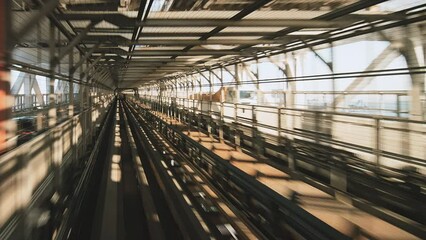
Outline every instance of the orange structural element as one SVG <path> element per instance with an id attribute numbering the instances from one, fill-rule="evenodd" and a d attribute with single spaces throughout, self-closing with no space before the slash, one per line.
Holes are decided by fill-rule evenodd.
<path id="1" fill-rule="evenodd" d="M 0 153 L 3 152 L 6 147 L 6 139 L 7 133 L 5 130 L 5 122 L 3 110 L 5 109 L 5 92 L 3 87 L 5 79 L 5 73 L 4 73 L 6 70 L 5 63 L 5 18 L 4 14 L 3 14 L 5 11 L 4 2 L 0 3 Z"/>
<path id="2" fill-rule="evenodd" d="M 7 97 L 7 93 L 4 91 L 3 86 L 0 86 L 0 153 L 4 151 L 7 147 L 7 131 L 6 124 L 7 118 L 6 120 L 7 114 L 5 113 L 7 106 L 6 101 Z M 5 72 L 3 68 L 5 68 L 0 64 L 0 85 L 5 85 L 4 82 L 4 78 Z"/>
<path id="3" fill-rule="evenodd" d="M 7 66 L 7 58 L 8 52 L 6 44 L 7 44 L 6 38 L 8 34 L 7 33 L 7 21 L 8 11 L 6 7 L 7 1 L 2 1 L 0 4 L 0 152 L 3 152 L 7 147 L 6 141 L 8 132 L 7 122 L 10 117 L 10 111 L 8 97 L 10 90 L 10 79 L 9 70 Z"/>

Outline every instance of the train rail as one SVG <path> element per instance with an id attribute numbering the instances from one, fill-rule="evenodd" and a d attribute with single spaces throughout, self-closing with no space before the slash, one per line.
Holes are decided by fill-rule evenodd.
<path id="1" fill-rule="evenodd" d="M 223 201 L 217 191 L 209 182 L 204 179 L 194 167 L 186 162 L 185 157 L 181 155 L 173 145 L 155 130 L 148 128 L 149 124 L 139 115 L 135 109 L 128 105 L 128 112 L 129 118 L 134 117 L 147 139 L 161 157 L 157 162 L 161 162 L 162 167 L 173 180 L 173 185 L 180 191 L 186 202 L 189 206 L 193 206 L 193 212 L 204 231 L 208 234 L 210 238 L 221 239 L 256 239 L 263 238 L 261 234 L 250 230 L 251 226 L 247 226 L 240 218 L 233 208 L 228 206 L 229 203 Z"/>

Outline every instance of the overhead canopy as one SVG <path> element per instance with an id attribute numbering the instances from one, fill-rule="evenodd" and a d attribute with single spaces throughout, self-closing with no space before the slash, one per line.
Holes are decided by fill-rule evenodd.
<path id="1" fill-rule="evenodd" d="M 288 51 L 350 37 L 357 33 L 389 24 L 402 24 L 416 17 L 408 14 L 409 9 L 397 11 L 390 9 L 384 11 L 377 7 L 386 0 L 207 0 L 61 0 L 59 7 L 54 13 L 69 35 L 78 41 L 77 46 L 89 54 L 88 58 L 91 62 L 95 62 L 97 67 L 107 69 L 114 80 L 111 88 L 122 87 L 134 87 L 144 83 L 191 71 L 197 71 L 214 66 Z M 29 41 L 20 46 L 31 46 L 35 44 Z M 43 42 L 37 42 L 36 46 L 43 46 Z M 64 45 L 68 43 L 57 43 Z"/>

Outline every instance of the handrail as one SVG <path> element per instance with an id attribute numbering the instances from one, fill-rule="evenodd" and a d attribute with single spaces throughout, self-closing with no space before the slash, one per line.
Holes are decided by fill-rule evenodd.
<path id="1" fill-rule="evenodd" d="M 223 102 L 224 106 L 225 107 L 229 106 L 236 107 L 240 106 L 245 107 L 265 108 L 281 110 L 285 110 L 305 112 L 315 113 L 319 113 L 332 115 L 336 115 L 354 117 L 364 118 L 371 119 L 376 119 L 394 121 L 424 124 L 426 121 L 409 119 L 405 118 L 385 116 L 383 115 L 372 115 L 353 113 L 348 113 L 333 111 L 325 111 L 315 110 L 296 108 L 292 108 L 272 106 L 253 104 L 235 103 L 227 102 Z M 156 101 L 150 100 L 146 100 L 149 102 L 154 102 L 159 104 L 161 103 Z M 190 99 L 188 100 L 195 101 L 201 101 L 203 100 Z M 205 102 L 211 102 L 206 100 Z M 213 103 L 216 101 L 210 101 Z M 182 99 L 187 99 L 185 98 L 179 98 Z"/>
<path id="2" fill-rule="evenodd" d="M 92 109 L 85 109 L 77 114 L 54 126 L 45 130 L 30 140 L 4 153 L 0 157 L 0 167 L 8 165 L 10 161 L 18 157 L 18 158 L 23 154 L 27 154 L 26 150 L 30 148 L 34 145 L 36 145 L 40 148 L 44 147 L 50 135 L 54 134 L 56 131 L 73 122 L 86 114 L 89 114 Z M 15 213 L 9 217 L 5 224 L 1 228 L 0 235 L 0 239 L 7 239 L 12 234 L 16 234 L 18 227 L 22 227 L 20 221 L 23 221 L 24 212 L 18 209 L 16 209 Z M 48 172 L 43 178 L 38 186 L 34 190 L 30 197 L 28 204 L 27 205 L 29 209 L 32 206 L 37 205 L 37 201 L 40 201 L 40 196 L 42 196 L 48 187 L 48 183 L 52 181 L 53 176 L 52 172 Z M 69 153 L 64 153 L 63 157 L 68 160 Z M 61 162 L 60 168 L 62 168 L 65 162 Z"/>

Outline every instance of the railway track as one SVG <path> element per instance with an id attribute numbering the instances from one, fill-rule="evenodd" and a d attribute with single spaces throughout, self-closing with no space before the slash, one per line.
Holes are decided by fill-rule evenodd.
<path id="1" fill-rule="evenodd" d="M 117 236 L 113 239 L 138 239 L 142 238 L 159 239 L 337 239 L 353 239 L 360 236 L 375 239 L 369 232 L 351 223 L 348 225 L 355 227 L 346 232 L 315 214 L 318 209 L 326 208 L 333 214 L 341 214 L 348 211 L 354 211 L 353 207 L 347 207 L 324 195 L 312 195 L 291 191 L 284 195 L 280 189 L 287 184 L 294 184 L 289 177 L 281 172 L 270 171 L 271 167 L 248 158 L 243 161 L 235 161 L 234 152 L 229 160 L 224 160 L 227 149 L 225 145 L 214 141 L 206 143 L 208 137 L 201 134 L 196 136 L 183 132 L 185 126 L 173 121 L 166 122 L 138 105 L 122 99 L 115 106 L 114 115 L 109 143 L 104 148 L 102 156 L 106 159 L 97 196 L 90 195 L 98 207 L 95 211 L 92 222 L 80 237 L 89 236 L 93 239 L 105 239 L 105 236 Z M 215 150 L 207 150 L 207 146 L 215 146 Z M 193 139 L 205 140 L 198 142 Z M 310 206 L 314 206 L 314 212 Z"/>
<path id="2" fill-rule="evenodd" d="M 185 160 L 185 156 L 181 154 L 171 142 L 154 129 L 150 128 L 145 119 L 138 114 L 136 110 L 129 105 L 126 105 L 128 110 L 127 113 L 129 119 L 133 117 L 133 131 L 140 130 L 142 134 L 161 158 L 154 160 L 161 164 L 162 170 L 167 172 L 167 174 L 172 180 L 173 184 L 178 190 L 185 200 L 186 204 L 192 208 L 192 212 L 204 231 L 210 238 L 219 239 L 256 239 L 263 238 L 261 233 L 250 230 L 251 226 L 249 226 L 243 221 L 240 218 L 233 208 L 228 206 L 230 204 L 222 200 L 218 192 L 194 167 Z"/>

